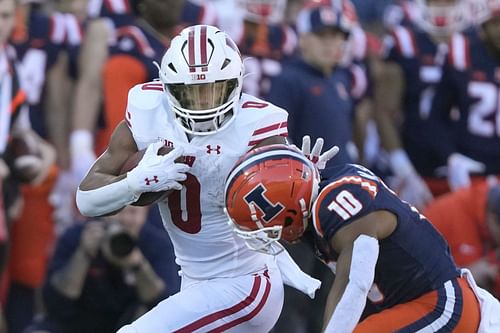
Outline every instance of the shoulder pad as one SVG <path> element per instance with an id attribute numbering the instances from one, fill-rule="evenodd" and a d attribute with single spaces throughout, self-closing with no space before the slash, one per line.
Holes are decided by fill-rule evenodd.
<path id="1" fill-rule="evenodd" d="M 139 84 L 135 86 L 129 90 L 128 99 L 128 109 L 143 110 L 151 110 L 155 108 L 162 103 L 162 99 L 164 96 L 163 84 L 158 81 L 151 81 L 143 84 Z"/>
<path id="2" fill-rule="evenodd" d="M 244 126 L 250 126 L 253 130 L 247 146 L 251 147 L 272 136 L 288 136 L 287 125 L 288 114 L 284 109 L 280 108 L 273 104 L 249 95 L 243 94 L 240 104 L 240 119 Z"/>
<path id="3" fill-rule="evenodd" d="M 346 225 L 371 212 L 373 200 L 376 198 L 379 188 L 379 184 L 376 180 L 367 178 L 355 173 L 340 176 L 330 180 L 329 184 L 324 187 L 313 204 L 313 221 L 315 230 L 319 235 L 328 239 L 332 237 L 341 228 Z"/>

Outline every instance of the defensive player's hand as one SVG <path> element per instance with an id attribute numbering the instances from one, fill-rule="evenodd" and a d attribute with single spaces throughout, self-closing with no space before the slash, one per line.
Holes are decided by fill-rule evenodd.
<path id="1" fill-rule="evenodd" d="M 311 151 L 311 141 L 310 136 L 306 135 L 302 139 L 302 144 L 301 151 L 309 160 L 313 162 L 316 167 L 320 170 L 322 170 L 326 167 L 326 163 L 331 159 L 337 154 L 339 150 L 339 146 L 334 146 L 322 154 L 321 153 L 324 143 L 324 138 L 318 138 L 315 143 Z"/>
<path id="2" fill-rule="evenodd" d="M 181 163 L 175 163 L 176 159 L 181 156 L 183 152 L 183 148 L 176 148 L 167 154 L 162 156 L 158 155 L 158 150 L 165 144 L 162 142 L 156 142 L 149 145 L 143 157 L 137 166 L 127 173 L 127 180 L 129 187 L 135 195 L 139 195 L 144 192 L 156 192 L 170 190 L 179 190 L 183 188 L 179 182 L 186 180 L 186 173 L 190 168 L 187 164 Z"/>
<path id="3" fill-rule="evenodd" d="M 468 157 L 458 153 L 452 153 L 448 159 L 448 182 L 452 191 L 458 190 L 457 189 L 470 186 L 471 182 L 470 175 L 472 173 L 481 173 L 485 171 L 485 165 Z"/>

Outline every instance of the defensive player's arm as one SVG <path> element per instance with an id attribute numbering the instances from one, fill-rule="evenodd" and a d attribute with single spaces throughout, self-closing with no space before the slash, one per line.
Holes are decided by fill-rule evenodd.
<path id="1" fill-rule="evenodd" d="M 133 202 L 138 199 L 135 194 L 130 190 L 126 181 L 126 174 L 120 175 L 121 168 L 129 156 L 138 150 L 130 130 L 123 120 L 116 128 L 111 138 L 108 148 L 97 160 L 91 168 L 79 186 L 77 193 L 77 205 L 82 214 L 86 216 L 100 216 L 114 212 Z"/>
<path id="2" fill-rule="evenodd" d="M 379 250 L 379 241 L 389 236 L 395 229 L 397 225 L 396 217 L 388 211 L 376 211 L 358 219 L 338 230 L 330 240 L 331 246 L 339 255 L 336 267 L 336 276 L 329 294 L 325 310 L 325 332 L 352 332 L 358 323 L 366 303 L 368 293 L 373 283 Z"/>

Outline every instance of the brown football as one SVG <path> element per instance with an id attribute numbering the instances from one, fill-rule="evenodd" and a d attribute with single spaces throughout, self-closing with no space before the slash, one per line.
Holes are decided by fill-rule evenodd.
<path id="1" fill-rule="evenodd" d="M 138 200 L 131 205 L 138 206 L 145 206 L 153 204 L 164 199 L 170 195 L 174 190 L 168 190 L 170 191 L 152 192 L 146 192 L 142 193 Z M 129 157 L 122 166 L 120 174 L 123 174 L 131 170 L 136 167 L 143 157 L 145 153 L 146 149 L 143 149 L 138 151 Z M 158 150 L 158 155 L 165 155 L 174 149 L 172 147 L 164 146 Z M 178 158 L 175 162 L 179 162 Z"/>

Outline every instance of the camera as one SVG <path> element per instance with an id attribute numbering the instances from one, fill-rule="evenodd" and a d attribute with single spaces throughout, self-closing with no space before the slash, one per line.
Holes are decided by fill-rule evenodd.
<path id="1" fill-rule="evenodd" d="M 133 250 L 136 246 L 136 242 L 134 238 L 129 234 L 121 228 L 117 228 L 110 227 L 108 230 L 108 236 L 109 248 L 112 255 L 116 257 L 121 258 L 128 256 Z"/>

